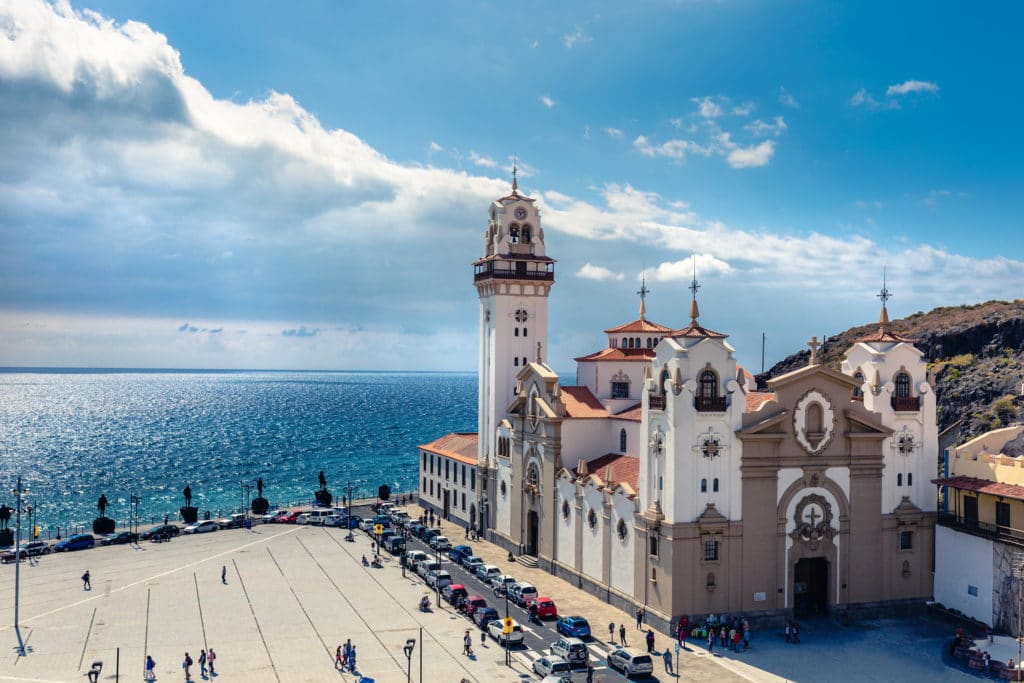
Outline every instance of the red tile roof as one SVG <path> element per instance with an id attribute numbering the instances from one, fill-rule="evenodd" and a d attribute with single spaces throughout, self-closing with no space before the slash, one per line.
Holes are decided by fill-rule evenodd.
<path id="1" fill-rule="evenodd" d="M 606 418 L 611 415 L 608 411 L 592 393 L 588 387 L 582 386 L 562 386 L 561 391 L 561 400 L 566 410 L 567 417 L 574 418 Z"/>
<path id="2" fill-rule="evenodd" d="M 575 358 L 574 360 L 578 362 L 585 361 L 648 361 L 654 358 L 655 354 L 655 349 L 617 348 L 607 348 L 588 355 Z"/>
<path id="3" fill-rule="evenodd" d="M 957 489 L 971 491 L 1024 501 L 1024 486 L 1002 483 L 966 476 L 955 476 L 947 478 L 933 479 L 932 483 L 941 486 L 947 486 Z"/>
<path id="4" fill-rule="evenodd" d="M 634 492 L 638 492 L 638 480 L 640 469 L 640 458 L 624 454 L 610 453 L 587 462 L 587 469 L 589 473 L 596 475 L 608 485 L 608 468 L 611 467 L 611 476 L 614 483 L 620 482 L 629 484 Z"/>
<path id="5" fill-rule="evenodd" d="M 477 465 L 478 433 L 452 433 L 441 437 L 430 443 L 418 446 L 424 450 L 468 464 Z"/>
<path id="6" fill-rule="evenodd" d="M 647 333 L 669 333 L 673 329 L 642 318 L 630 322 L 616 327 L 604 330 L 605 333 L 622 333 L 626 332 Z"/>
<path id="7" fill-rule="evenodd" d="M 914 343 L 913 339 L 896 334 L 890 331 L 886 328 L 880 328 L 877 332 L 855 339 L 854 343 L 869 342 L 895 342 Z"/>
<path id="8" fill-rule="evenodd" d="M 614 414 L 613 418 L 639 422 L 641 422 L 642 416 L 642 403 L 635 404 L 636 405 Z"/>
<path id="9" fill-rule="evenodd" d="M 704 328 L 694 321 L 685 328 L 673 331 L 667 336 L 674 337 L 699 338 L 716 338 L 720 339 L 727 338 L 728 335 L 717 332 Z"/>
<path id="10" fill-rule="evenodd" d="M 777 400 L 777 394 L 773 392 L 761 392 L 751 391 L 746 396 L 746 412 L 755 412 L 765 403 L 771 400 Z"/>

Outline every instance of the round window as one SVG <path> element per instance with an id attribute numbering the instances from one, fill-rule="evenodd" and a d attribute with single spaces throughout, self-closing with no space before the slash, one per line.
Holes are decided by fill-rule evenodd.
<path id="1" fill-rule="evenodd" d="M 593 509 L 591 509 L 588 514 L 587 521 L 588 519 L 588 524 L 591 529 L 595 528 L 597 524 L 597 516 Z"/>
<path id="2" fill-rule="evenodd" d="M 570 507 L 567 501 L 563 501 L 562 507 L 561 509 L 562 515 L 564 519 L 568 520 L 570 515 Z"/>
<path id="3" fill-rule="evenodd" d="M 617 525 L 617 532 L 619 537 L 621 541 L 625 542 L 627 538 L 628 532 L 628 528 L 624 520 L 620 519 Z"/>

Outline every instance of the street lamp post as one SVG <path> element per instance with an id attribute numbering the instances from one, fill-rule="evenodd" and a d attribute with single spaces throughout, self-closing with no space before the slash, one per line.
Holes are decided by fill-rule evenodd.
<path id="1" fill-rule="evenodd" d="M 506 666 L 511 666 L 509 644 L 511 633 L 507 633 L 505 636 L 505 654 Z M 505 615 L 506 621 L 509 617 L 509 608 L 508 587 L 508 583 L 505 581 L 503 590 L 505 603 Z"/>
<path id="2" fill-rule="evenodd" d="M 139 506 L 141 502 L 141 497 L 132 492 L 130 495 L 130 509 L 132 516 L 132 520 L 134 527 L 132 530 L 137 536 L 139 527 Z"/>
<path id="3" fill-rule="evenodd" d="M 411 659 L 416 643 L 416 638 L 408 638 L 404 647 L 403 650 L 407 659 L 407 683 L 411 683 Z"/>
<path id="4" fill-rule="evenodd" d="M 436 559 L 438 566 L 438 572 L 440 572 L 441 563 L 440 550 L 440 544 L 436 544 L 435 547 L 436 555 Z M 439 582 L 435 580 L 435 584 L 437 605 L 439 607 L 441 606 L 440 599 L 440 589 Z"/>
<path id="5" fill-rule="evenodd" d="M 16 555 L 15 560 L 16 567 L 15 574 L 14 626 L 18 642 L 18 652 L 19 656 L 25 656 L 25 648 L 20 631 L 19 620 L 20 578 L 21 554 L 20 544 L 22 496 L 29 491 L 22 486 L 21 476 L 17 480 L 17 484 L 16 488 L 13 492 L 17 497 L 16 537 L 15 550 Z"/>

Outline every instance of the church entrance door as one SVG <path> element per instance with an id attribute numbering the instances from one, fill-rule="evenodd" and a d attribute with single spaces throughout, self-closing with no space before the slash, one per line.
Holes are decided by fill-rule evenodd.
<path id="1" fill-rule="evenodd" d="M 527 541 L 526 554 L 534 556 L 538 554 L 537 550 L 539 533 L 539 519 L 538 514 L 532 510 L 528 512 L 527 523 Z"/>
<path id="2" fill-rule="evenodd" d="M 828 605 L 828 588 L 829 562 L 824 558 L 803 558 L 797 562 L 794 573 L 794 617 L 807 617 L 827 614 Z"/>

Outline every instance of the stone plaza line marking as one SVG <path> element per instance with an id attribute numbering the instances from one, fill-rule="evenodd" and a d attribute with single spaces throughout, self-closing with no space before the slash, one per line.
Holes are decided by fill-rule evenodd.
<path id="1" fill-rule="evenodd" d="M 452 661 L 458 664 L 472 681 L 479 681 L 465 666 L 461 661 L 460 656 L 457 656 L 437 639 L 424 625 L 415 614 L 406 608 L 387 590 L 376 576 L 366 568 L 361 566 L 361 562 L 356 559 L 338 540 L 336 535 L 328 533 L 326 529 L 323 529 L 327 536 L 357 565 L 357 569 L 361 569 L 365 573 L 384 590 L 385 594 L 391 597 L 399 609 L 405 612 L 412 618 L 415 623 L 424 628 L 424 636 L 429 635 L 432 640 L 439 648 L 447 653 L 451 657 Z M 334 583 L 332 578 L 328 576 L 332 583 Z M 420 643 L 420 647 L 423 648 L 423 643 Z"/>
<path id="2" fill-rule="evenodd" d="M 324 648 L 329 658 L 333 660 L 333 656 L 329 647 L 324 640 L 322 635 L 316 626 L 302 602 L 299 598 L 273 553 L 268 546 L 266 550 L 277 568 L 281 576 L 285 581 L 292 595 L 313 631 Z"/>
<path id="3" fill-rule="evenodd" d="M 204 650 L 208 649 L 207 635 L 205 629 L 205 622 L 203 614 L 200 594 L 198 585 L 198 581 L 195 571 L 193 575 L 196 593 L 198 609 L 203 637 L 204 645 Z"/>
<path id="4" fill-rule="evenodd" d="M 261 627 L 255 612 L 236 561 L 233 557 L 231 560 L 237 575 L 258 632 L 262 642 L 276 680 L 280 683 L 280 678 Z"/>
<path id="5" fill-rule="evenodd" d="M 91 632 L 96 615 L 96 608 L 94 608 L 90 622 L 85 639 L 84 638 L 83 646 L 78 666 L 77 668 L 80 670 L 83 662 Z"/>
<path id="6" fill-rule="evenodd" d="M 265 538 L 258 539 L 254 541 L 200 560 L 195 561 L 136 581 L 111 591 L 117 593 L 171 574 L 195 567 L 211 560 L 238 552 L 246 548 L 297 532 L 301 529 L 297 527 Z M 99 599 L 103 596 L 96 595 L 68 605 L 22 619 L 23 624 L 40 618 L 48 616 L 80 606 L 94 600 Z M 13 630 L 13 625 L 0 626 L 0 631 Z"/>

